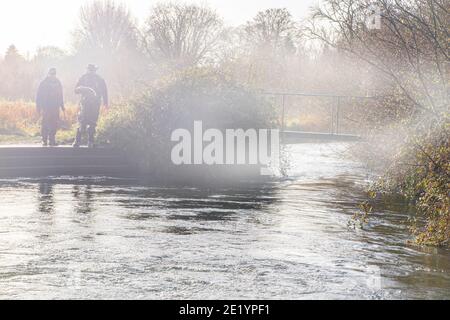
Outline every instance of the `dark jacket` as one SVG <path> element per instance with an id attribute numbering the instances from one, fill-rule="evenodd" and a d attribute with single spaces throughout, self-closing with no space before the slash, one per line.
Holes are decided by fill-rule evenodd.
<path id="1" fill-rule="evenodd" d="M 95 91 L 96 95 L 101 103 L 102 100 L 104 105 L 108 105 L 108 92 L 105 80 L 95 73 L 87 73 L 80 78 L 76 86 L 76 94 L 82 94 L 84 99 L 85 97 L 82 92 L 78 89 L 81 87 L 90 88 Z"/>
<path id="2" fill-rule="evenodd" d="M 53 77 L 48 77 L 43 80 L 39 86 L 36 99 L 36 107 L 39 112 L 48 113 L 48 112 L 53 113 L 59 112 L 59 108 L 64 109 L 63 89 L 61 82 L 57 78 Z"/>

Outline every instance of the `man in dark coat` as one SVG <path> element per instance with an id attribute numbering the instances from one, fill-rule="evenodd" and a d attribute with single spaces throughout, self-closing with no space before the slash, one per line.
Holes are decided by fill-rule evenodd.
<path id="1" fill-rule="evenodd" d="M 62 84 L 56 77 L 56 69 L 52 67 L 49 71 L 48 76 L 40 83 L 37 94 L 36 103 L 38 113 L 42 116 L 42 121 L 41 126 L 42 142 L 44 146 L 48 145 L 53 146 L 57 145 L 55 138 L 60 118 L 60 109 L 64 110 L 64 104 Z"/>
<path id="2" fill-rule="evenodd" d="M 97 69 L 95 65 L 90 64 L 88 67 L 87 73 L 81 77 L 76 86 L 75 93 L 81 95 L 80 111 L 79 116 L 79 125 L 73 147 L 80 147 L 83 134 L 87 131 L 88 135 L 88 147 L 93 147 L 94 145 L 95 132 L 98 119 L 99 118 L 100 108 L 102 104 L 108 109 L 108 92 L 105 80 L 96 73 Z"/>

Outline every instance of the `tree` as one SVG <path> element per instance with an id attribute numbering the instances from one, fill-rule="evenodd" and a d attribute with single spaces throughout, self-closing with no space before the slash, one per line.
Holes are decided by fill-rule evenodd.
<path id="1" fill-rule="evenodd" d="M 448 84 L 448 77 L 449 47 L 448 38 L 450 33 L 448 0 L 431 0 L 427 1 L 417 0 L 410 1 L 402 0 L 393 1 L 387 0 L 381 0 L 376 2 L 380 12 L 381 25 L 379 29 L 368 28 L 366 22 L 371 13 L 372 1 L 366 0 L 329 0 L 322 6 L 315 11 L 309 32 L 316 38 L 366 63 L 389 80 L 392 85 L 417 109 L 434 113 L 447 107 L 445 99 L 449 89 Z"/>
<path id="2" fill-rule="evenodd" d="M 66 53 L 61 49 L 57 47 L 53 46 L 47 46 L 43 47 L 39 47 L 34 58 L 36 60 L 47 60 L 56 61 L 64 59 L 66 57 Z"/>
<path id="3" fill-rule="evenodd" d="M 247 23 L 245 28 L 246 38 L 258 48 L 264 50 L 268 50 L 272 53 L 276 53 L 282 50 L 286 50 L 295 51 L 294 41 L 297 33 L 296 26 L 289 11 L 285 9 L 272 8 L 259 12 L 253 20 Z"/>
<path id="4" fill-rule="evenodd" d="M 147 52 L 154 58 L 161 59 L 166 61 L 179 67 L 192 66 L 204 61 L 215 49 L 223 30 L 223 24 L 221 19 L 215 12 L 208 8 L 195 5 L 181 4 L 169 3 L 171 4 L 160 3 L 154 7 L 152 12 L 146 23 L 145 38 L 147 46 Z"/>
<path id="5" fill-rule="evenodd" d="M 134 21 L 128 9 L 123 4 L 116 4 L 113 0 L 97 1 L 80 8 L 79 22 L 80 26 L 75 33 L 75 47 L 79 50 L 89 50 L 105 52 L 109 54 L 115 54 L 124 50 L 133 50 L 137 48 L 137 29 Z"/>
<path id="6" fill-rule="evenodd" d="M 61 49 L 57 47 L 49 46 L 45 47 L 40 47 L 37 51 L 31 62 L 37 70 L 37 71 L 41 76 L 43 72 L 47 72 L 50 67 L 57 67 L 58 69 L 67 64 L 67 56 L 65 52 Z"/>
<path id="7" fill-rule="evenodd" d="M 367 0 L 328 0 L 315 11 L 310 29 L 311 35 L 351 57 L 357 63 L 362 63 L 382 80 L 375 84 L 380 92 L 376 107 L 369 111 L 365 121 L 367 127 L 372 128 L 367 135 L 365 151 L 359 150 L 358 157 L 372 159 L 366 163 L 376 166 L 377 172 L 383 172 L 381 181 L 374 186 L 375 190 L 403 195 L 410 203 L 414 203 L 418 213 L 424 216 L 424 224 L 412 225 L 418 244 L 449 245 L 450 219 L 448 188 L 450 182 L 449 157 L 450 152 L 449 137 L 449 65 L 450 6 L 448 0 L 379 0 L 375 2 Z M 374 12 L 380 22 L 378 26 L 371 23 Z"/>
<path id="8" fill-rule="evenodd" d="M 98 64 L 102 73 L 112 88 L 112 95 L 118 97 L 125 97 L 131 95 L 137 87 L 137 84 L 146 71 L 143 67 L 143 56 L 139 47 L 138 32 L 136 24 L 128 9 L 123 5 L 111 0 L 100 1 L 96 0 L 80 9 L 79 22 L 79 26 L 74 35 L 74 46 L 76 50 L 74 60 L 74 68 L 78 69 L 82 65 L 84 66 L 90 63 Z"/>
<path id="9" fill-rule="evenodd" d="M 15 45 L 10 45 L 12 46 L 9 46 L 5 54 L 4 59 L 4 63 L 12 68 L 17 67 L 17 66 L 25 61 L 24 57 L 21 56 L 18 51 Z"/>
<path id="10" fill-rule="evenodd" d="M 241 56 L 234 60 L 236 66 L 235 70 L 241 74 L 244 81 L 248 84 L 260 88 L 270 88 L 273 90 L 284 90 L 293 84 L 288 78 L 289 74 L 293 67 L 292 63 L 295 58 L 296 46 L 295 42 L 298 35 L 298 29 L 290 13 L 287 9 L 272 8 L 257 13 L 255 17 L 240 28 L 238 46 Z"/>
<path id="11" fill-rule="evenodd" d="M 14 45 L 11 45 L 7 50 L 5 54 L 3 63 L 2 63 L 0 76 L 2 81 L 0 85 L 0 94 L 7 99 L 28 99 L 33 97 L 33 87 L 35 78 L 31 68 L 27 60 L 22 56 Z"/>

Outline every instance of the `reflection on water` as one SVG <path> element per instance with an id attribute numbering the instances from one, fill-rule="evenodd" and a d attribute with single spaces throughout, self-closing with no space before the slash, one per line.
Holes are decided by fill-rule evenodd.
<path id="1" fill-rule="evenodd" d="M 53 188 L 53 184 L 49 183 L 41 182 L 43 183 L 39 183 L 38 204 L 38 212 L 45 214 L 51 215 L 54 214 L 54 207 Z"/>
<path id="2" fill-rule="evenodd" d="M 347 230 L 347 222 L 364 196 L 362 189 L 368 177 L 358 164 L 340 159 L 339 154 L 346 148 L 343 144 L 320 145 L 307 144 L 292 147 L 293 163 L 289 179 L 260 185 L 251 185 L 229 188 L 167 188 L 141 185 L 137 182 L 109 179 L 87 179 L 83 181 L 67 179 L 0 181 L 0 298 L 249 298 L 341 298 L 450 298 L 450 254 L 448 250 L 431 248 L 423 249 L 407 246 L 406 213 L 387 207 L 374 213 L 367 230 Z"/>
<path id="3" fill-rule="evenodd" d="M 92 211 L 93 202 L 92 200 L 93 194 L 91 190 L 93 185 L 88 184 L 86 185 L 73 185 L 72 193 L 74 201 L 74 213 L 80 215 L 80 216 L 85 215 L 89 215 Z"/>

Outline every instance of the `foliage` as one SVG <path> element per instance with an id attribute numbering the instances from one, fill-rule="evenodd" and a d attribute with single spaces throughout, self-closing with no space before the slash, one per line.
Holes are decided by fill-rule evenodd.
<path id="1" fill-rule="evenodd" d="M 357 227 L 361 229 L 364 229 L 365 225 L 368 223 L 370 214 L 373 212 L 373 208 L 369 201 L 365 201 L 359 205 L 359 207 L 360 211 L 354 213 L 352 217 L 348 222 L 348 227 L 351 228 L 356 229 Z"/>
<path id="2" fill-rule="evenodd" d="M 218 42 L 223 30 L 223 22 L 216 12 L 206 7 L 189 4 L 167 3 L 159 3 L 152 9 L 152 13 L 147 20 L 144 32 L 144 37 L 145 47 L 150 56 L 158 60 L 164 60 L 178 68 L 191 67 L 196 65 L 201 62 L 216 49 Z"/>
<path id="3" fill-rule="evenodd" d="M 33 103 L 20 101 L 13 102 L 0 100 L 0 135 L 9 137 L 1 140 L 16 142 L 23 141 L 29 141 L 32 138 L 40 135 L 40 118 Z M 61 115 L 60 131 L 57 138 L 61 141 L 67 141 L 74 137 L 73 130 L 77 121 L 78 107 L 70 104 L 66 109 L 65 113 Z"/>
<path id="4" fill-rule="evenodd" d="M 365 62 L 372 71 L 387 80 L 380 84 L 378 89 L 404 97 L 418 109 L 435 113 L 449 105 L 442 100 L 448 89 L 448 49 L 449 17 L 448 2 L 440 0 L 423 1 L 419 0 L 408 1 L 402 0 L 393 2 L 388 0 L 377 1 L 376 5 L 381 11 L 381 23 L 378 29 L 371 29 L 367 27 L 366 20 L 374 1 L 367 0 L 328 0 L 314 12 L 314 18 L 309 30 L 312 36 L 357 59 Z M 318 22 L 326 22 L 329 28 L 325 28 Z"/>
<path id="5" fill-rule="evenodd" d="M 111 54 L 115 54 L 120 51 L 127 50 L 137 49 L 138 44 L 137 33 L 137 29 L 134 21 L 128 9 L 123 5 L 110 0 L 104 1 L 95 1 L 89 5 L 83 6 L 80 10 L 80 19 L 79 27 L 75 33 L 75 44 L 78 50 L 102 50 Z"/>
<path id="6" fill-rule="evenodd" d="M 294 41 L 299 31 L 296 26 L 290 13 L 287 9 L 268 9 L 258 13 L 252 21 L 247 23 L 245 27 L 245 37 L 247 41 L 256 47 L 256 49 L 261 50 L 261 53 L 272 54 L 285 54 L 289 52 L 295 51 Z"/>
<path id="7" fill-rule="evenodd" d="M 382 179 L 378 182 L 377 187 L 380 192 L 390 192 L 399 193 L 414 204 L 419 214 L 426 219 L 424 223 L 418 218 L 411 228 L 416 237 L 416 243 L 442 246 L 450 244 L 450 199 L 449 195 L 450 185 L 450 143 L 448 138 L 450 134 L 449 122 L 445 121 L 434 125 L 433 129 L 426 133 L 409 137 L 408 143 L 403 146 L 395 156 L 395 160 L 385 173 Z"/>
<path id="8" fill-rule="evenodd" d="M 100 138 L 108 141 L 114 146 L 126 151 L 130 158 L 146 171 L 152 173 L 158 173 L 170 163 L 171 137 L 172 131 L 179 128 L 192 129 L 194 121 L 201 120 L 203 124 L 203 130 L 210 128 L 224 129 L 243 128 L 272 128 L 274 121 L 274 114 L 271 105 L 254 93 L 236 84 L 221 73 L 203 69 L 193 69 L 166 81 L 156 88 L 150 88 L 148 92 L 130 104 L 112 110 L 100 125 Z"/>
<path id="9" fill-rule="evenodd" d="M 372 29 L 367 27 L 366 18 L 374 2 L 367 0 L 327 0 L 322 7 L 316 9 L 309 31 L 312 36 L 333 47 L 366 64 L 366 70 L 373 72 L 374 85 L 372 90 L 378 92 L 377 106 L 365 119 L 368 143 L 356 155 L 369 165 L 376 165 L 382 177 L 377 186 L 379 192 L 399 193 L 415 204 L 417 210 L 425 220 L 424 225 L 420 225 L 421 220 L 412 228 L 419 244 L 448 245 L 450 235 L 449 224 L 449 131 L 448 127 L 449 57 L 448 35 L 450 31 L 448 1 L 437 0 L 423 1 L 419 0 L 407 1 L 401 0 L 397 1 L 381 0 L 376 2 L 381 14 L 379 28 Z M 328 27 L 323 26 L 324 21 Z"/>

